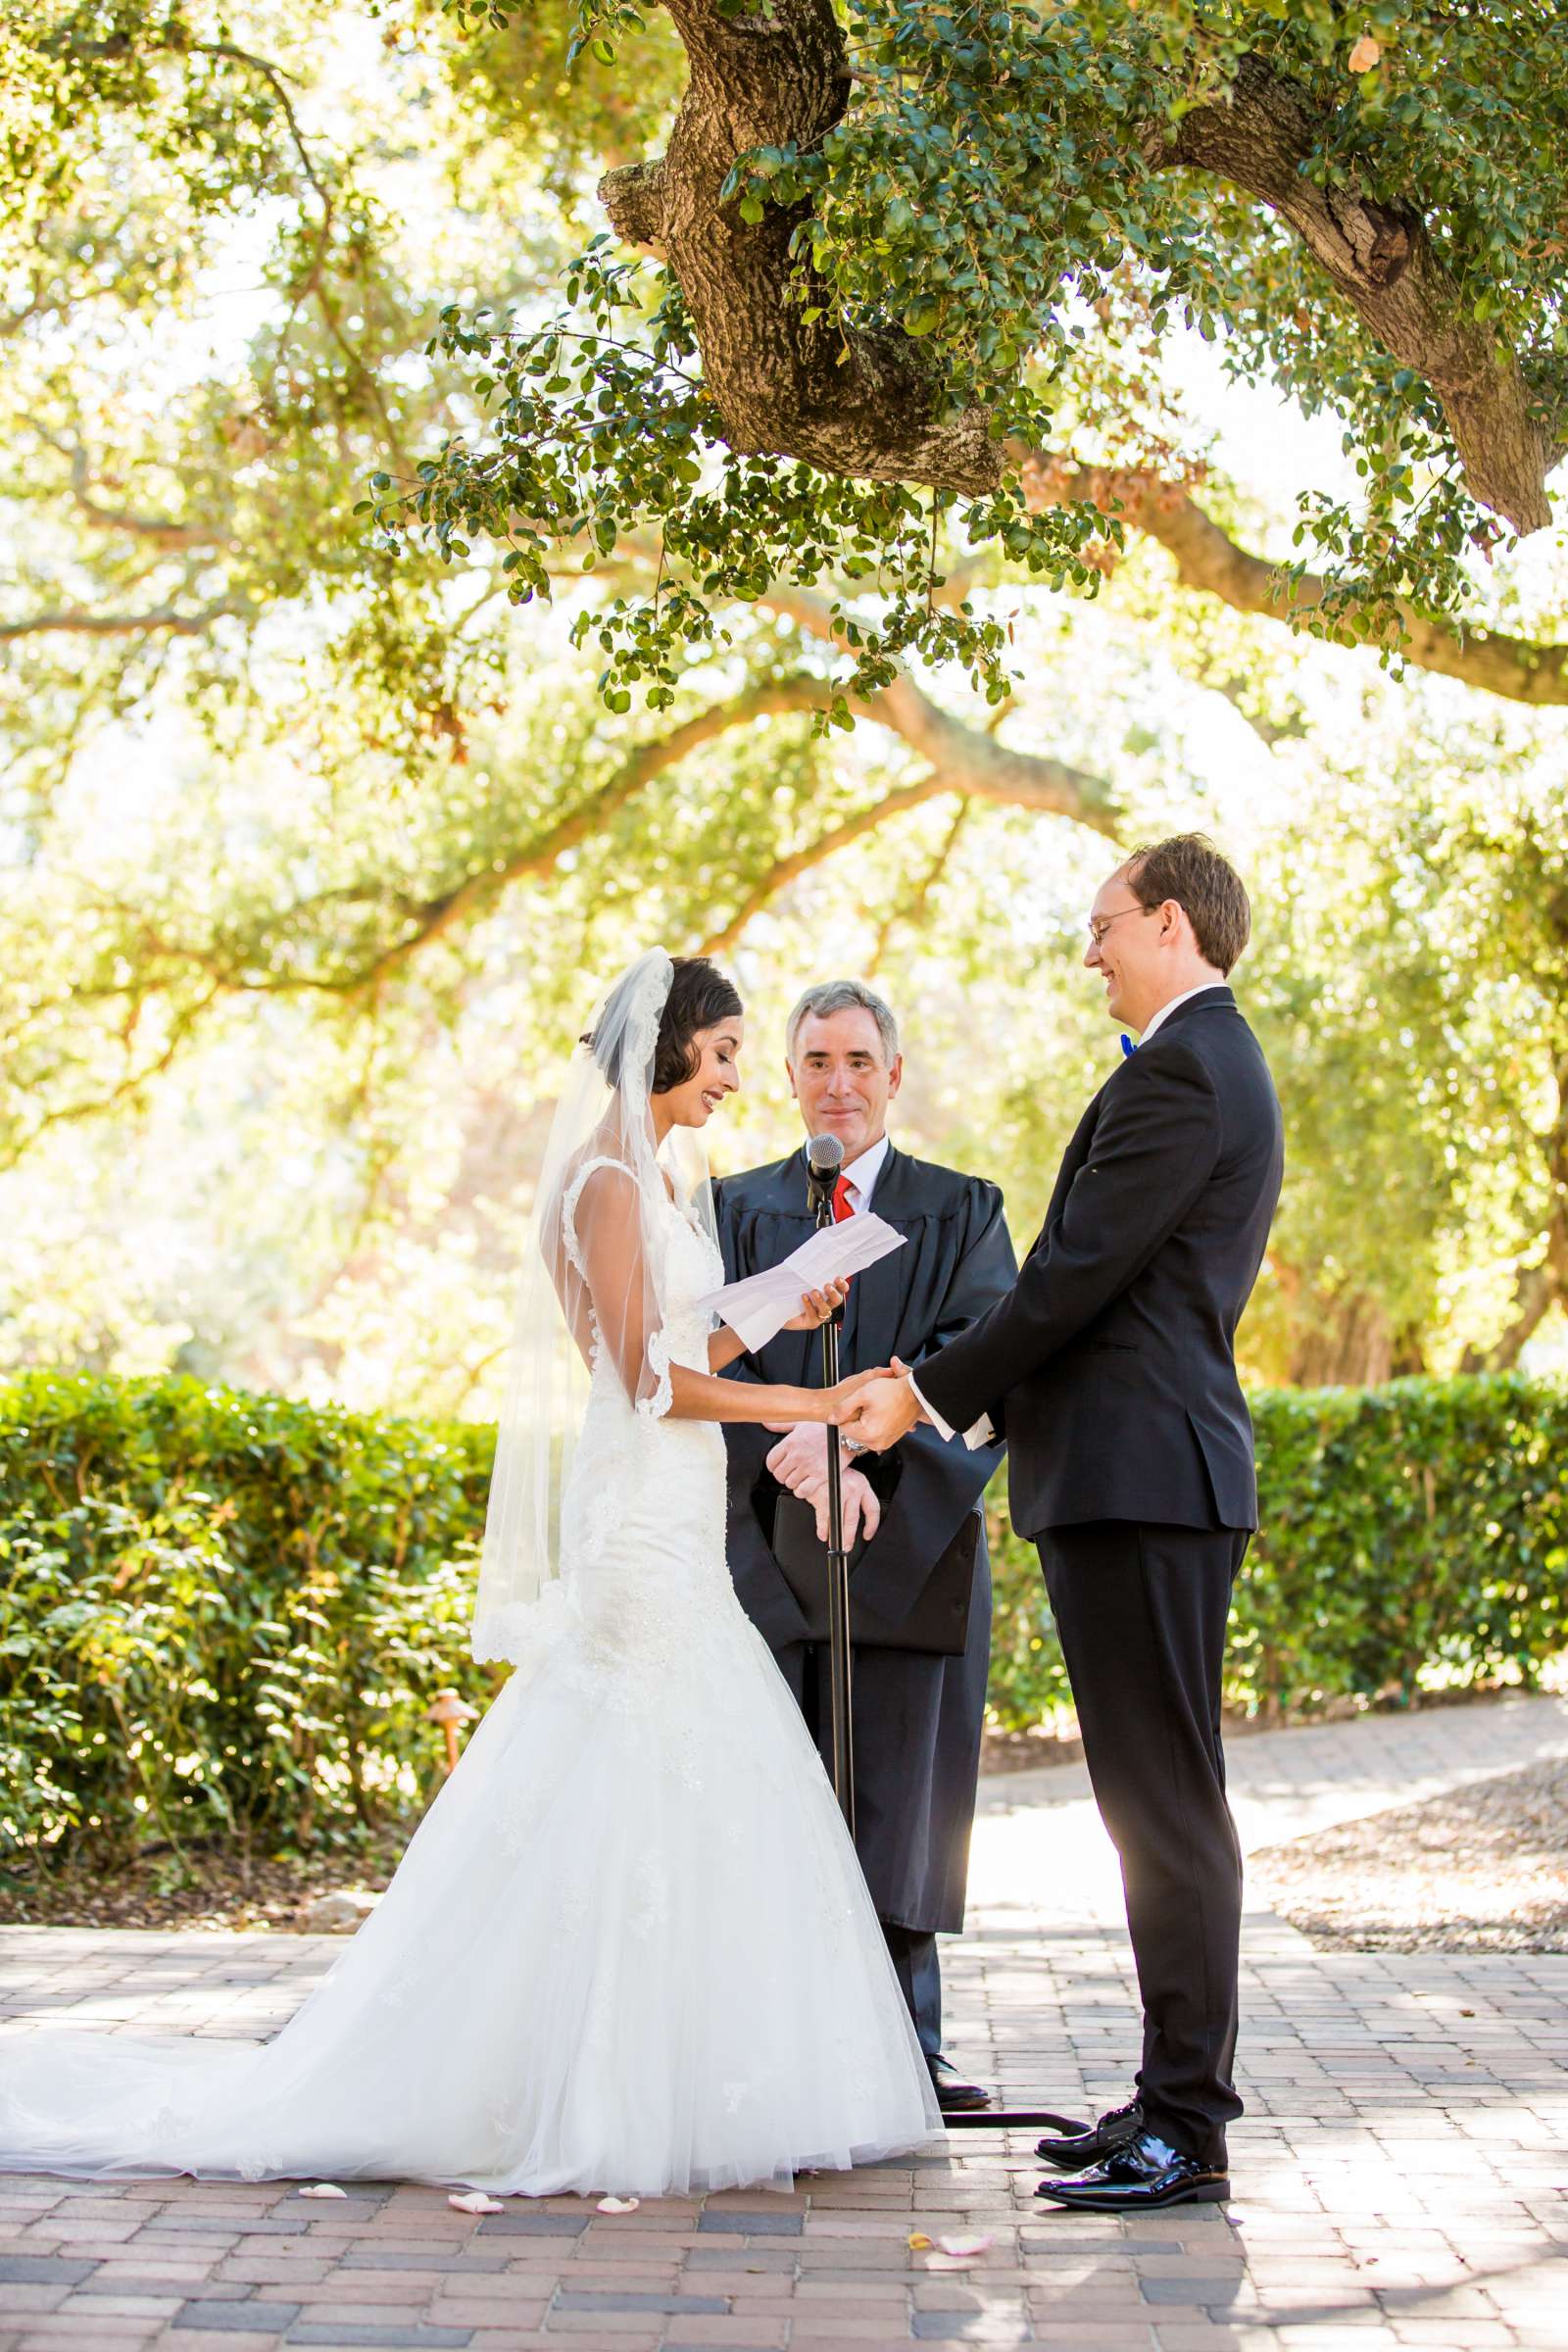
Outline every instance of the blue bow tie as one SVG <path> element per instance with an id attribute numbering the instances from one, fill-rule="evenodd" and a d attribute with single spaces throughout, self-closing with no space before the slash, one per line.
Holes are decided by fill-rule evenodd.
<path id="1" fill-rule="evenodd" d="M 1127 1033 L 1122 1033 L 1120 1037 L 1120 1043 L 1123 1055 L 1128 1058 L 1135 1054 L 1138 1049 Z"/>

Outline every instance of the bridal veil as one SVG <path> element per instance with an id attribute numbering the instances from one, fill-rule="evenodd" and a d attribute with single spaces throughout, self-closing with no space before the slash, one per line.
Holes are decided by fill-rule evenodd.
<path id="1" fill-rule="evenodd" d="M 535 1188 L 499 1425 L 471 1640 L 474 1658 L 518 1660 L 534 1648 L 537 1606 L 561 1574 L 561 1504 L 592 1377 L 617 1377 L 636 1411 L 658 1417 L 669 1407 L 669 1375 L 660 1276 L 663 1258 L 660 1223 L 670 1203 L 717 1245 L 707 1154 L 699 1130 L 675 1126 L 660 1147 L 653 1112 L 653 1086 L 661 1024 L 675 970 L 667 952 L 655 948 L 638 956 L 610 988 L 573 1055 L 551 1127 Z"/>

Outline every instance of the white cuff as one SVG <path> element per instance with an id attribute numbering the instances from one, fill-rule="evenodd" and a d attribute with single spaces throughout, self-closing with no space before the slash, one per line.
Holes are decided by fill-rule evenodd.
<path id="1" fill-rule="evenodd" d="M 909 1381 L 910 1390 L 929 1423 L 944 1441 L 951 1442 L 956 1433 L 935 1410 L 921 1392 L 911 1374 Z M 994 1428 L 989 1414 L 983 1414 L 962 1433 L 967 1449 L 976 1450 L 994 1440 Z"/>
<path id="2" fill-rule="evenodd" d="M 909 1378 L 910 1391 L 926 1419 L 944 1441 L 951 1442 L 956 1433 L 952 1427 L 935 1411 L 921 1392 L 911 1374 Z"/>

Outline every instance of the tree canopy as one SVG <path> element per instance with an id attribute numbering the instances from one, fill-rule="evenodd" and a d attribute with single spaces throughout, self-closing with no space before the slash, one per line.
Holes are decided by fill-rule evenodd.
<path id="1" fill-rule="evenodd" d="M 1022 7 L 891 0 L 667 0 L 688 77 L 663 155 L 609 171 L 599 190 L 617 235 L 661 257 L 640 275 L 595 241 L 567 277 L 565 314 L 539 324 L 448 313 L 444 346 L 472 361 L 489 429 L 450 445 L 416 489 L 383 476 L 384 517 L 419 516 L 449 549 L 476 530 L 505 546 L 515 597 L 541 593 L 562 543 L 605 557 L 623 531 L 657 523 L 671 580 L 596 619 L 613 695 L 642 680 L 658 704 L 685 648 L 708 640 L 728 603 L 773 580 L 876 575 L 884 609 L 852 639 L 858 687 L 885 684 L 903 655 L 963 659 L 994 697 L 1005 690 L 1005 643 L 988 618 L 940 597 L 949 540 L 994 549 L 1054 584 L 1088 585 L 1128 515 L 1117 473 L 1183 466 L 1157 377 L 1175 318 L 1222 342 L 1229 370 L 1339 419 L 1359 479 L 1353 499 L 1303 492 L 1296 538 L 1320 561 L 1305 602 L 1325 628 L 1397 645 L 1414 618 L 1477 620 L 1467 555 L 1549 522 L 1545 480 L 1563 454 L 1568 381 L 1562 300 L 1566 28 L 1550 10 L 1139 0 Z M 582 0 L 575 46 L 634 73 L 648 25 L 628 0 Z M 500 26 L 537 14 L 536 0 L 448 0 L 459 20 Z"/>
<path id="2" fill-rule="evenodd" d="M 495 1328 L 471 1296 L 514 1247 L 530 1094 L 549 1087 L 594 976 L 654 933 L 738 961 L 767 1075 L 730 1149 L 761 1153 L 789 1141 L 771 1027 L 824 954 L 881 976 L 911 1028 L 911 1138 L 1003 1174 L 1024 1230 L 1107 1041 L 1074 980 L 1079 913 L 1109 857 L 1172 824 L 1209 823 L 1253 876 L 1259 925 L 1242 976 L 1288 1100 L 1293 1175 L 1250 1346 L 1269 1378 L 1366 1378 L 1416 1362 L 1513 1361 L 1568 1296 L 1568 991 L 1562 917 L 1564 570 L 1544 499 L 1561 437 L 1562 34 L 1549 12 L 1130 6 L 976 12 L 810 5 L 444 9 L 437 0 L 10 0 L 0 59 L 3 792 L 0 1354 L 223 1369 L 379 1401 L 479 1397 Z"/>

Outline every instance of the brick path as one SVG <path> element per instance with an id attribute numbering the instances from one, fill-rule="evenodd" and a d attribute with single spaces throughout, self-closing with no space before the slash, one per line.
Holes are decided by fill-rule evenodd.
<path id="1" fill-rule="evenodd" d="M 1178 2209 L 1140 2224 L 1054 2213 L 1035 2204 L 1028 2134 L 954 2133 L 946 2156 L 801 2182 L 793 2197 L 760 2192 L 652 2204 L 613 2218 L 567 2198 L 476 2220 L 451 2211 L 441 2191 L 396 2187 L 309 2202 L 292 2187 L 0 2180 L 0 2351 L 273 2352 L 280 2344 L 554 2349 L 558 2352 L 874 2352 L 925 2342 L 1038 2343 L 1076 2352 L 1303 2351 L 1568 2346 L 1568 1957 L 1319 1954 L 1283 1922 L 1252 1913 L 1247 1920 L 1243 2085 L 1250 2114 L 1233 2135 L 1234 2207 Z M 955 2053 L 1020 2091 L 1088 2110 L 1124 2096 L 1136 2046 L 1126 1955 L 1071 1775 L 1055 1773 L 993 1783 L 977 1838 L 973 1929 L 948 1959 Z M 9 1931 L 0 1937 L 0 2006 L 9 2014 L 70 2011 L 74 2022 L 255 2035 L 273 2030 L 338 1948 L 325 1938 Z M 1247 1841 L 1254 1846 L 1327 1818 L 1344 1819 L 1563 1749 L 1568 1706 L 1540 1700 L 1237 1741 L 1233 1753 Z M 906 2242 L 913 2230 L 985 2233 L 992 2244 L 965 2269 L 939 2269 Z"/>

